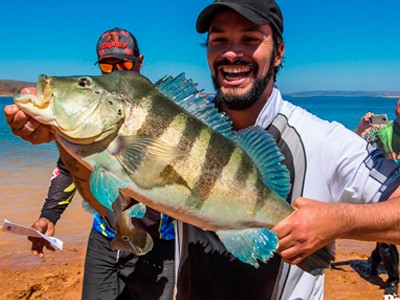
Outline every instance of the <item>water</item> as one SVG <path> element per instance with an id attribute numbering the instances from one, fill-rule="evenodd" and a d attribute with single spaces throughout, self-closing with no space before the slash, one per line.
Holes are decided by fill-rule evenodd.
<path id="1" fill-rule="evenodd" d="M 5 106 L 12 103 L 12 98 L 0 97 L 0 153 L 1 157 L 0 164 L 0 225 L 6 219 L 29 227 L 38 219 L 48 188 L 49 180 L 58 158 L 58 152 L 54 143 L 33 146 L 12 134 L 10 129 L 6 123 L 3 111 Z M 64 246 L 67 248 L 86 243 L 92 219 L 92 216 L 85 212 L 81 206 L 81 197 L 76 195 L 73 201 L 61 218 L 56 227 L 56 236 L 64 241 Z M 23 252 L 30 253 L 30 244 L 25 237 L 14 235 L 0 231 L 0 252 L 4 255 L 15 252 Z"/>
<path id="2" fill-rule="evenodd" d="M 323 119 L 331 121 L 337 121 L 341 123 L 350 130 L 353 130 L 358 125 L 361 118 L 366 113 L 370 111 L 376 114 L 387 114 L 390 120 L 395 118 L 395 109 L 397 105 L 397 98 L 364 97 L 324 97 L 296 98 L 286 97 L 284 98 L 294 104 L 304 108 Z"/>
<path id="3" fill-rule="evenodd" d="M 1 180 L 0 185 L 0 225 L 5 217 L 11 221 L 29 226 L 38 218 L 48 186 L 49 179 L 59 154 L 54 143 L 33 146 L 12 135 L 11 131 L 5 121 L 3 111 L 5 105 L 13 103 L 11 98 L 0 98 L 0 151 L 1 158 L 0 163 Z M 296 98 L 284 97 L 289 101 L 306 109 L 320 117 L 332 121 L 337 121 L 352 130 L 357 126 L 361 117 L 368 111 L 376 113 L 387 113 L 390 119 L 394 119 L 394 110 L 398 99 L 363 97 L 328 97 Z M 56 236 L 64 241 L 66 249 L 71 245 L 79 244 L 84 248 L 91 224 L 92 217 L 81 208 L 81 198 L 77 195 L 56 226 Z M 0 250 L 2 254 L 16 252 L 26 253 L 26 260 L 32 259 L 29 254 L 30 244 L 25 237 L 0 232 Z"/>

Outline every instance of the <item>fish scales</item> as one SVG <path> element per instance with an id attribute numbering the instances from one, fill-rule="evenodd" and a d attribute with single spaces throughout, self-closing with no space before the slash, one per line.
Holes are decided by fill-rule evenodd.
<path id="1" fill-rule="evenodd" d="M 215 231 L 227 250 L 243 262 L 258 266 L 258 260 L 266 262 L 277 248 L 278 242 L 276 235 L 266 229 L 276 224 L 294 210 L 284 199 L 290 191 L 289 173 L 281 163 L 283 157 L 271 136 L 261 128 L 251 127 L 239 132 L 233 132 L 228 117 L 218 113 L 215 107 L 199 96 L 194 84 L 182 74 L 175 78 L 165 77 L 154 85 L 146 78 L 134 72 L 120 72 L 116 71 L 104 76 L 54 77 L 41 76 L 38 80 L 38 96 L 18 95 L 13 98 L 19 107 L 42 123 L 53 126 L 59 148 L 78 161 L 90 174 L 90 184 L 83 185 L 108 212 L 113 212 L 115 216 L 120 215 L 125 204 L 124 196 L 129 196 L 143 203 L 133 205 L 124 216 L 142 217 L 146 205 L 163 213 L 203 229 Z M 323 249 L 313 255 L 313 259 L 301 262 L 298 266 L 313 274 L 321 274 L 333 258 L 329 250 Z M 152 248 L 145 235 L 140 237 L 146 242 L 146 249 Z M 168 97 L 156 90 L 168 93 Z"/>

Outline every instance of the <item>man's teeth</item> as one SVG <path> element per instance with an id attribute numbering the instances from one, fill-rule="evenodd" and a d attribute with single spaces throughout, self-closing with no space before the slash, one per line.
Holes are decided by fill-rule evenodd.
<path id="1" fill-rule="evenodd" d="M 236 66 L 226 66 L 222 68 L 222 71 L 226 73 L 233 73 L 237 74 L 238 73 L 242 73 L 249 72 L 251 68 L 247 66 L 236 67 Z"/>
<path id="2" fill-rule="evenodd" d="M 225 66 L 221 68 L 222 73 L 225 79 L 229 81 L 233 81 L 241 79 L 247 77 L 251 70 L 251 67 L 247 66 Z"/>

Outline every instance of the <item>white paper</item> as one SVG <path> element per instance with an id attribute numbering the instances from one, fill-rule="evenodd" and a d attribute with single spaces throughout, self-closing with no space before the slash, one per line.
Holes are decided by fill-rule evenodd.
<path id="1" fill-rule="evenodd" d="M 55 247 L 61 250 L 62 250 L 63 246 L 63 242 L 60 240 L 54 237 L 47 236 L 36 230 L 30 227 L 25 226 L 14 223 L 11 222 L 6 219 L 4 219 L 2 230 L 9 233 L 20 235 L 35 237 L 42 238 L 46 240 L 50 243 Z"/>

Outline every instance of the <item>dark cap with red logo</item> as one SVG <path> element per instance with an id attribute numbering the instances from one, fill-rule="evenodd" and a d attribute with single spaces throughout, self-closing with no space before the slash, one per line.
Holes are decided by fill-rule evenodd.
<path id="1" fill-rule="evenodd" d="M 207 32 L 214 17 L 222 8 L 229 8 L 235 11 L 255 24 L 270 24 L 275 29 L 277 34 L 282 37 L 283 31 L 284 29 L 282 12 L 275 0 L 215 0 L 213 4 L 208 5 L 200 14 L 197 19 L 196 28 L 199 33 L 203 33 Z"/>
<path id="2" fill-rule="evenodd" d="M 122 29 L 118 28 L 114 28 L 107 31 L 102 34 L 98 40 L 97 45 L 97 51 L 98 59 L 96 63 L 104 59 L 109 58 L 115 58 L 127 61 L 135 61 L 140 54 L 138 46 L 136 39 L 129 31 Z"/>

